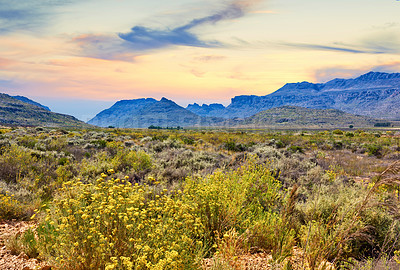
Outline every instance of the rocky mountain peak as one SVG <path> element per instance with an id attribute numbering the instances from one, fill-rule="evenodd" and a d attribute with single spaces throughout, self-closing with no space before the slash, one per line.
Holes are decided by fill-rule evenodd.
<path id="1" fill-rule="evenodd" d="M 400 80 L 400 73 L 391 73 L 379 72 L 375 72 L 371 71 L 356 78 L 355 80 L 378 80 L 391 79 L 395 79 L 399 78 Z"/>

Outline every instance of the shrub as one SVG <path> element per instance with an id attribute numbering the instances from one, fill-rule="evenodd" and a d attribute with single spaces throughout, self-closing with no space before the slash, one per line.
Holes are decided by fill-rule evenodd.
<path id="1" fill-rule="evenodd" d="M 92 158 L 86 158 L 82 160 L 81 167 L 81 173 L 83 177 L 88 178 L 92 178 L 100 176 L 100 174 L 105 172 L 109 169 L 113 169 L 114 171 L 121 172 L 128 174 L 132 172 L 144 172 L 149 169 L 150 169 L 152 165 L 152 161 L 149 155 L 142 151 L 133 151 L 122 148 L 116 152 L 115 156 L 110 155 L 108 152 L 104 151 L 96 153 Z"/>
<path id="2" fill-rule="evenodd" d="M 25 213 L 26 209 L 23 204 L 22 204 L 14 198 L 14 195 L 9 195 L 8 193 L 4 194 L 2 190 L 0 190 L 0 221 L 5 220 L 9 220 L 23 217 Z"/>
<path id="3" fill-rule="evenodd" d="M 261 251 L 271 253 L 274 261 L 281 262 L 292 254 L 293 248 L 295 245 L 295 232 L 285 221 L 282 217 L 275 213 L 267 212 L 263 218 L 253 223 L 244 233 L 244 242 L 250 251 Z"/>
<path id="4" fill-rule="evenodd" d="M 203 232 L 201 221 L 195 217 L 193 207 L 181 200 L 164 194 L 157 195 L 149 186 L 136 184 L 132 185 L 125 180 L 115 179 L 106 180 L 105 175 L 94 184 L 72 183 L 66 183 L 61 190 L 62 195 L 54 201 L 53 206 L 49 208 L 37 231 L 40 240 L 42 252 L 49 260 L 62 269 L 194 269 L 197 265 L 197 259 L 202 250 L 202 242 L 198 240 Z"/>
<path id="5" fill-rule="evenodd" d="M 288 147 L 288 151 L 292 153 L 304 153 L 304 151 L 302 147 L 295 145 L 290 145 L 292 146 Z"/>
<path id="6" fill-rule="evenodd" d="M 194 138 L 185 136 L 181 136 L 180 138 L 184 144 L 190 145 L 194 145 L 195 143 L 195 142 Z"/>
<path id="7" fill-rule="evenodd" d="M 38 141 L 34 138 L 29 136 L 23 136 L 18 139 L 20 145 L 21 145 L 25 147 L 33 149 L 35 146 L 37 142 Z"/>
<path id="8" fill-rule="evenodd" d="M 30 174 L 31 166 L 37 162 L 37 158 L 31 155 L 29 151 L 27 151 L 23 148 L 15 145 L 4 148 L 0 151 L 1 152 L 0 159 L 0 175 L 1 179 L 7 183 L 16 183 L 20 179 Z"/>
<path id="9" fill-rule="evenodd" d="M 391 122 L 382 122 L 380 123 L 376 123 L 375 122 L 374 127 L 390 127 L 391 126 Z"/>
<path id="10" fill-rule="evenodd" d="M 35 258 L 39 255 L 38 250 L 38 245 L 37 238 L 35 232 L 35 231 L 30 228 L 25 231 L 21 233 L 20 232 L 14 235 L 10 236 L 5 240 L 5 244 L 8 249 L 10 250 L 11 254 L 15 255 L 19 255 L 22 252 L 28 256 L 30 258 Z"/>
<path id="11" fill-rule="evenodd" d="M 107 145 L 107 141 L 103 140 L 94 140 L 96 141 L 92 141 L 91 143 L 97 145 L 98 148 L 105 148 Z"/>
<path id="12" fill-rule="evenodd" d="M 302 215 L 299 218 L 304 220 L 299 232 L 300 243 L 305 253 L 305 256 L 310 266 L 317 267 L 326 260 L 334 261 L 335 263 L 339 264 L 351 258 L 360 259 L 371 256 L 377 256 L 373 253 L 375 249 L 384 252 L 399 246 L 397 239 L 400 232 L 399 224 L 394 217 L 390 215 L 391 208 L 378 202 L 383 200 L 377 192 L 379 189 L 375 187 L 370 190 L 366 187 L 360 186 L 345 186 L 337 181 L 326 185 L 321 185 L 317 187 L 311 192 L 310 197 L 305 203 L 297 205 L 301 208 Z"/>
<path id="13" fill-rule="evenodd" d="M 247 149 L 245 145 L 238 143 L 235 142 L 230 140 L 224 143 L 223 148 L 229 151 L 240 152 L 242 152 L 246 150 Z"/>
<path id="14" fill-rule="evenodd" d="M 343 135 L 343 131 L 339 129 L 337 129 L 331 132 L 335 135 Z"/>
<path id="15" fill-rule="evenodd" d="M 381 154 L 382 146 L 375 144 L 371 144 L 366 146 L 367 148 L 368 155 L 373 156 L 381 157 L 382 153 Z"/>
<path id="16" fill-rule="evenodd" d="M 174 149 L 165 149 L 161 152 L 154 154 L 154 166 L 151 173 L 160 180 L 168 183 L 177 182 L 182 182 L 188 175 L 206 175 L 212 173 L 217 168 L 221 167 L 224 163 L 228 163 L 230 161 L 228 157 L 224 155 L 202 151 L 194 151 L 190 149 L 181 148 L 177 149 L 173 148 Z"/>
<path id="17" fill-rule="evenodd" d="M 234 229 L 241 234 L 248 228 L 254 228 L 248 232 L 248 248 L 278 250 L 279 241 L 276 241 L 275 234 L 278 228 L 282 228 L 282 222 L 277 214 L 281 203 L 282 197 L 280 190 L 282 185 L 271 175 L 271 171 L 264 166 L 256 164 L 256 160 L 249 160 L 247 164 L 234 171 L 224 173 L 222 172 L 217 172 L 205 178 L 188 178 L 186 181 L 184 191 L 186 203 L 192 204 L 198 216 L 200 217 L 205 230 L 204 235 L 205 242 L 210 248 L 217 240 L 219 236 L 224 235 L 229 229 Z M 261 245 L 258 235 L 260 230 L 267 235 L 262 236 L 267 242 Z M 282 249 L 285 253 L 288 249 Z"/>

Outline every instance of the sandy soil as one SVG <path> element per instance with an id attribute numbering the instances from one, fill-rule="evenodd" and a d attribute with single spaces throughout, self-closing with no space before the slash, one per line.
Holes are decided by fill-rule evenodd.
<path id="1" fill-rule="evenodd" d="M 45 262 L 42 262 L 36 259 L 30 258 L 24 253 L 16 254 L 12 254 L 11 251 L 6 248 L 5 242 L 9 236 L 24 232 L 24 231 L 35 225 L 33 222 L 22 222 L 9 221 L 5 222 L 1 222 L 0 225 L 0 270 L 50 270 L 52 267 L 47 266 Z"/>

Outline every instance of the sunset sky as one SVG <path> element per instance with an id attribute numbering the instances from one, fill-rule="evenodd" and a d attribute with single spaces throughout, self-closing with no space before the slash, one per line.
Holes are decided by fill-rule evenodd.
<path id="1" fill-rule="evenodd" d="M 219 0 L 175 0 L 171 1 L 151 0 L 0 0 L 0 91 L 12 95 L 23 95 L 50 107 L 52 111 L 70 114 L 86 121 L 118 100 L 151 97 L 158 99 L 166 97 L 185 107 L 189 103 L 221 103 L 228 105 L 232 97 L 246 94 L 265 95 L 276 90 L 288 82 L 308 81 L 313 82 L 324 82 L 337 77 L 346 78 L 357 76 L 369 71 L 400 72 L 400 1 L 392 0 L 264 0 L 223 1 Z"/>

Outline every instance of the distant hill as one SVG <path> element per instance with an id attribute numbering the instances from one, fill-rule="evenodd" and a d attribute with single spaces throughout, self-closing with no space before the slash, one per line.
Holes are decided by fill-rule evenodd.
<path id="1" fill-rule="evenodd" d="M 237 96 L 231 99 L 231 104 L 226 107 L 220 106 L 215 110 L 199 109 L 197 106 L 189 105 L 187 109 L 202 116 L 217 116 L 227 118 L 245 118 L 268 109 L 288 105 L 319 109 L 338 109 L 353 114 L 369 116 L 375 118 L 392 119 L 400 119 L 400 73 L 392 73 L 370 72 L 354 79 L 335 79 L 325 83 L 311 83 L 307 82 L 289 83 L 272 93 L 264 96 L 247 95 Z M 201 107 L 207 108 L 207 104 Z M 212 107 L 217 108 L 215 104 Z"/>
<path id="2" fill-rule="evenodd" d="M 263 111 L 245 119 L 236 121 L 228 120 L 234 126 L 263 127 L 292 127 L 296 128 L 300 127 L 317 128 L 347 128 L 351 125 L 356 128 L 361 127 L 372 127 L 377 123 L 388 122 L 368 117 L 350 114 L 336 109 L 312 109 L 294 106 L 281 106 L 283 107 L 274 108 Z"/>
<path id="3" fill-rule="evenodd" d="M 88 122 L 90 124 L 102 127 L 106 127 L 110 126 L 128 128 L 146 128 L 150 126 L 170 127 L 207 126 L 223 121 L 217 118 L 202 117 L 195 114 L 178 105 L 174 102 L 163 97 L 160 101 L 150 98 L 143 99 L 123 100 L 117 102 L 111 107 L 101 112 Z"/>
<path id="4" fill-rule="evenodd" d="M 17 95 L 18 96 L 10 96 L 12 97 L 19 100 L 24 102 L 27 103 L 41 107 L 46 110 L 49 111 L 51 111 L 49 107 L 43 105 L 30 99 L 26 97 Z"/>
<path id="5" fill-rule="evenodd" d="M 199 104 L 195 103 L 193 104 L 189 104 L 186 109 L 198 115 L 203 116 L 220 117 L 218 116 L 220 112 L 225 110 L 225 106 L 221 105 L 223 104 L 214 103 L 209 105 L 205 104 L 204 103 L 201 107 Z"/>
<path id="6" fill-rule="evenodd" d="M 130 116 L 135 116 L 140 114 L 141 110 L 150 105 L 157 102 L 157 100 L 150 98 L 141 98 L 143 99 L 126 100 L 122 100 L 117 102 L 109 108 L 104 110 L 99 113 L 92 119 L 88 121 L 88 123 L 94 125 L 102 127 L 114 126 L 117 127 L 125 127 L 126 123 L 125 124 L 126 119 Z"/>
<path id="7" fill-rule="evenodd" d="M 40 105 L 33 105 L 37 102 L 32 101 L 28 102 L 20 101 L 23 100 L 30 100 L 23 97 L 16 98 L 0 92 L 0 124 L 3 125 L 28 126 L 36 126 L 59 127 L 88 127 L 90 126 L 72 116 L 51 112 Z"/>

